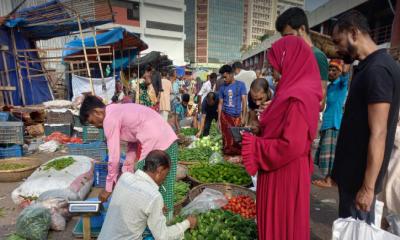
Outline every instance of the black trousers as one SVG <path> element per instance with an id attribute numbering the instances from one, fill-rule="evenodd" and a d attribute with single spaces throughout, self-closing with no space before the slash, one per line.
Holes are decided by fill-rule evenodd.
<path id="1" fill-rule="evenodd" d="M 215 118 L 216 123 L 218 120 L 218 115 L 206 115 L 204 130 L 203 132 L 203 136 L 208 136 L 209 134 L 209 133 L 211 126 L 212 122 Z"/>
<path id="2" fill-rule="evenodd" d="M 355 200 L 357 193 L 357 192 L 350 193 L 345 191 L 339 187 L 339 217 L 341 218 L 345 218 L 352 217 L 356 219 L 364 220 L 365 221 L 369 224 L 374 223 L 375 219 L 375 207 L 376 197 L 375 195 L 370 209 L 370 212 L 364 212 L 357 209 L 355 204 Z"/>

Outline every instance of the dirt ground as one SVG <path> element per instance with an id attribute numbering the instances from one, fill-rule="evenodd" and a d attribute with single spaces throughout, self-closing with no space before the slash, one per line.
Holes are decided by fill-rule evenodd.
<path id="1" fill-rule="evenodd" d="M 333 188 L 329 189 L 320 189 L 313 186 L 312 187 L 310 198 L 311 198 L 310 207 L 311 213 L 310 217 L 311 231 L 311 239 L 320 240 L 331 239 L 331 229 L 333 221 L 337 218 L 338 201 L 337 196 L 337 189 Z M 14 204 L 11 199 L 11 192 L 22 183 L 20 182 L 16 182 L 14 183 L 0 183 L 0 239 L 4 239 L 9 235 L 15 231 L 15 227 L 16 219 L 21 210 L 21 209 Z M 48 239 L 60 240 L 75 239 L 72 234 L 73 229 L 78 220 L 78 217 L 74 217 L 67 223 L 67 227 L 65 231 L 59 232 L 50 231 Z M 61 152 L 62 153 L 48 154 L 35 154 L 34 156 L 45 162 L 55 157 L 66 154 Z M 97 196 L 99 189 L 97 188 L 93 188 L 89 196 L 90 197 Z M 318 176 L 318 168 L 313 177 L 314 178 Z"/>

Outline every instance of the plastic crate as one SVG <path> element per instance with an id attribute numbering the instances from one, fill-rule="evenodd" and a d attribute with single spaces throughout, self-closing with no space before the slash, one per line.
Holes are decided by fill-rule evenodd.
<path id="1" fill-rule="evenodd" d="M 23 145 L 24 143 L 24 126 L 23 122 L 0 122 L 0 144 L 18 144 Z"/>
<path id="2" fill-rule="evenodd" d="M 96 162 L 94 165 L 94 177 L 93 186 L 96 187 L 101 187 L 101 188 L 105 187 L 107 174 L 108 174 L 108 162 Z"/>
<path id="3" fill-rule="evenodd" d="M 8 121 L 10 116 L 10 113 L 8 112 L 0 112 L 0 121 L 3 122 Z"/>
<path id="4" fill-rule="evenodd" d="M 71 124 L 74 122 L 73 115 L 70 111 L 62 112 L 60 112 L 48 111 L 46 115 L 46 123 L 53 124 Z"/>
<path id="5" fill-rule="evenodd" d="M 68 152 L 68 154 L 73 155 L 81 155 L 89 157 L 97 161 L 103 161 L 107 156 L 107 147 L 105 143 L 103 142 L 98 141 L 96 142 L 87 143 L 79 144 L 67 144 Z"/>
<path id="6" fill-rule="evenodd" d="M 75 115 L 73 115 L 74 128 L 75 127 L 82 127 L 82 125 L 80 121 L 79 116 Z"/>
<path id="7" fill-rule="evenodd" d="M 21 145 L 11 145 L 13 146 L 0 147 L 0 158 L 5 158 L 18 157 L 22 157 L 23 155 L 23 150 Z"/>
<path id="8" fill-rule="evenodd" d="M 46 124 L 44 126 L 45 131 L 45 135 L 48 136 L 52 134 L 54 132 L 60 132 L 66 134 L 66 135 L 71 136 L 72 132 L 72 128 L 71 124 L 54 124 L 50 125 Z"/>
<path id="9" fill-rule="evenodd" d="M 95 127 L 91 126 L 83 126 L 83 140 L 86 144 L 87 142 L 100 141 L 104 141 L 105 139 L 104 131 L 103 129 L 99 129 Z"/>

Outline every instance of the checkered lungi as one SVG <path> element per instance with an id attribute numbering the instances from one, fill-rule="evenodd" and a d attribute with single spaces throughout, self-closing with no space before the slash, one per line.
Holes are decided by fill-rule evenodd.
<path id="1" fill-rule="evenodd" d="M 176 178 L 177 165 L 178 151 L 178 145 L 175 141 L 165 152 L 168 154 L 171 160 L 171 167 L 169 172 L 164 182 L 160 188 L 160 193 L 162 194 L 164 201 L 165 204 L 168 209 L 168 211 L 167 220 L 172 219 L 174 210 L 174 203 L 173 198 L 174 190 L 174 186 Z M 140 169 L 142 170 L 144 166 L 144 160 L 140 160 L 136 165 L 135 170 Z"/>
<path id="2" fill-rule="evenodd" d="M 324 130 L 320 132 L 320 140 L 318 148 L 316 152 L 314 161 L 316 165 L 318 165 L 320 170 L 324 177 L 325 176 L 330 176 L 334 161 L 335 156 L 336 142 L 337 142 L 338 130 L 331 128 L 333 129 L 330 129 Z"/>

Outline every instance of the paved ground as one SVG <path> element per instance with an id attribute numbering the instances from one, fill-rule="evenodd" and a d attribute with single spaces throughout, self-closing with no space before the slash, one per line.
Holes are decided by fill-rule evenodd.
<path id="1" fill-rule="evenodd" d="M 310 219 L 311 227 L 311 239 L 320 240 L 324 240 L 331 239 L 331 227 L 332 223 L 337 217 L 337 191 L 335 188 L 329 189 L 320 189 L 313 186 L 311 193 L 311 215 Z M 16 183 L 0 183 L 0 239 L 5 239 L 7 235 L 15 231 L 15 225 L 16 219 L 21 209 L 20 209 L 14 205 L 10 197 L 11 193 L 21 182 Z M 75 239 L 72 235 L 72 230 L 78 219 L 74 218 L 68 222 L 67 229 L 62 232 L 51 232 L 49 235 L 49 239 L 63 240 L 66 239 Z M 43 155 L 44 154 L 38 156 L 45 161 L 55 156 Z M 98 189 L 93 189 L 90 195 L 95 197 L 98 192 Z"/>

